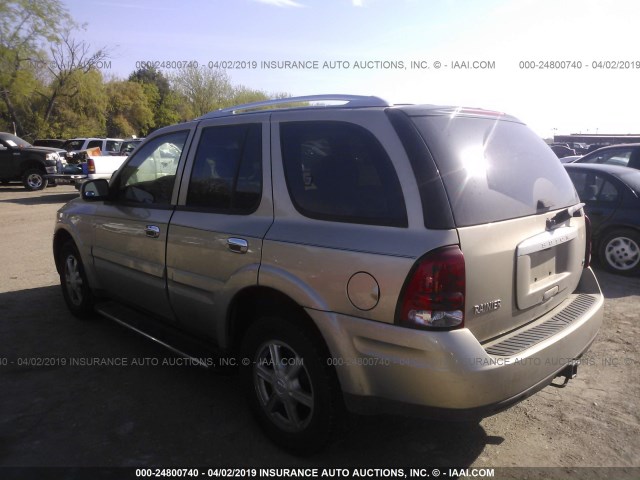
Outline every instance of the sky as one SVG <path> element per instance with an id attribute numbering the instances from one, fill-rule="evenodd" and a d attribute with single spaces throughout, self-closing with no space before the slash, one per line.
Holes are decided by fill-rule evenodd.
<path id="1" fill-rule="evenodd" d="M 125 78 L 143 62 L 164 62 L 164 73 L 169 73 L 182 62 L 197 62 L 201 68 L 225 67 L 233 83 L 269 93 L 287 92 L 292 95 L 337 94 L 376 95 L 392 103 L 422 103 L 477 107 L 505 112 L 520 118 L 543 137 L 572 133 L 640 134 L 640 37 L 637 33 L 640 3 L 635 0 L 184 0 L 62 0 L 76 20 L 86 24 L 86 30 L 74 32 L 76 38 L 86 40 L 94 48 L 109 47 L 111 63 L 102 70 L 107 76 Z"/>

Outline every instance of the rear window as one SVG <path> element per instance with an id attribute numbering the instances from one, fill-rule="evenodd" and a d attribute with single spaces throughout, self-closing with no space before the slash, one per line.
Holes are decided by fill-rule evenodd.
<path id="1" fill-rule="evenodd" d="M 579 202 L 573 184 L 556 156 L 536 134 L 523 124 L 490 118 L 437 116 L 412 117 L 412 119 L 432 153 L 444 182 L 457 226 L 468 226 L 522 217 L 570 206 Z"/>

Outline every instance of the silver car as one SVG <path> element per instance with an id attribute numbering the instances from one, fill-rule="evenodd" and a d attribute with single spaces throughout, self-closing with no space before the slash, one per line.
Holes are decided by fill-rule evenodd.
<path id="1" fill-rule="evenodd" d="M 339 428 L 344 411 L 364 413 L 391 412 L 441 418 L 477 419 L 496 413 L 552 383 L 564 386 L 576 373 L 579 360 L 596 336 L 603 317 L 603 296 L 590 266 L 589 224 L 571 181 L 555 156 L 539 137 L 513 116 L 483 110 L 422 105 L 394 106 L 376 97 L 334 95 L 283 99 L 218 110 L 191 122 L 160 129 L 148 137 L 111 179 L 86 182 L 80 197 L 59 210 L 52 245 L 66 303 L 73 314 L 84 318 L 96 312 L 149 335 L 200 364 L 237 364 L 252 409 L 267 434 L 282 447 L 301 453 L 321 449 Z"/>

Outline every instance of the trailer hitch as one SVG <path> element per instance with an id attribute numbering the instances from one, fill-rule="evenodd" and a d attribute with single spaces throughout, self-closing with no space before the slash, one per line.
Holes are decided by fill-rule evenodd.
<path id="1" fill-rule="evenodd" d="M 550 385 L 557 388 L 564 388 L 568 384 L 569 380 L 574 379 L 577 375 L 577 371 L 579 362 L 576 360 L 574 360 L 558 373 L 555 378 L 564 377 L 564 381 L 561 385 L 553 382 Z"/>

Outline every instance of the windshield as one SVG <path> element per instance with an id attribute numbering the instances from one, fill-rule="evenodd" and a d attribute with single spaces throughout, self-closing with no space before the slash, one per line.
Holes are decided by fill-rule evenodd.
<path id="1" fill-rule="evenodd" d="M 572 183 L 557 157 L 535 133 L 521 123 L 490 118 L 439 115 L 413 117 L 414 122 L 432 153 L 442 176 L 453 210 L 456 226 L 468 226 L 522 217 L 570 206 L 579 202 Z"/>
<path id="2" fill-rule="evenodd" d="M 11 134 L 5 133 L 0 134 L 0 139 L 4 142 L 11 147 L 18 148 L 24 148 L 31 147 L 32 145 L 19 137 Z"/>

